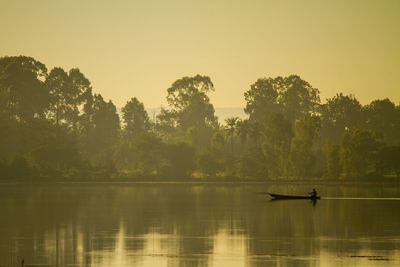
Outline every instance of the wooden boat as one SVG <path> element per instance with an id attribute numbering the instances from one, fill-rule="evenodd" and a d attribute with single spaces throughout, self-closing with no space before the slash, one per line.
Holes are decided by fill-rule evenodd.
<path id="1" fill-rule="evenodd" d="M 298 196 L 284 195 L 268 193 L 272 198 L 276 200 L 280 199 L 283 200 L 298 199 L 302 199 L 317 200 L 321 198 L 319 196 L 313 197 L 315 196 Z"/>

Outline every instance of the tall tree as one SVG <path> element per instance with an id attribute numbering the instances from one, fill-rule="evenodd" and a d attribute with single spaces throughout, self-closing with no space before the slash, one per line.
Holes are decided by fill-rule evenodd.
<path id="1" fill-rule="evenodd" d="M 270 177 L 286 176 L 288 172 L 289 155 L 290 151 L 291 141 L 293 137 L 293 131 L 291 122 L 289 120 L 285 119 L 283 115 L 279 113 L 271 113 L 265 120 L 262 129 L 262 149 L 266 162 L 269 174 Z"/>
<path id="2" fill-rule="evenodd" d="M 322 106 L 320 110 L 321 114 L 322 122 L 321 137 L 326 140 L 327 139 L 331 140 L 335 144 L 339 144 L 343 136 L 347 130 L 352 130 L 361 127 L 363 122 L 362 111 L 362 106 L 354 96 L 350 95 L 344 95 L 341 93 L 333 97 L 334 98 L 327 99 L 327 103 Z"/>
<path id="3" fill-rule="evenodd" d="M 320 103 L 319 90 L 313 87 L 306 81 L 302 79 L 296 75 L 291 75 L 283 79 L 283 87 L 281 88 L 280 103 L 282 103 L 284 112 L 286 118 L 293 122 L 298 119 L 306 115 L 313 114 L 317 111 Z"/>
<path id="4" fill-rule="evenodd" d="M 318 137 L 321 125 L 320 118 L 314 115 L 305 115 L 304 117 L 296 121 L 295 126 L 294 137 L 292 141 L 291 152 L 291 160 L 292 174 L 298 177 L 304 177 L 312 175 L 312 170 L 315 170 L 314 165 L 315 161 L 314 148 Z"/>
<path id="5" fill-rule="evenodd" d="M 91 83 L 85 76 L 78 68 L 74 68 L 69 71 L 69 78 L 71 86 L 71 91 L 72 105 L 73 111 L 71 115 L 70 121 L 72 122 L 72 126 L 76 131 L 78 123 L 80 120 L 80 113 L 81 113 L 80 109 L 82 104 L 86 104 L 88 99 L 88 95 L 90 95 L 92 91 Z"/>
<path id="6" fill-rule="evenodd" d="M 174 82 L 170 88 L 168 88 L 167 101 L 171 109 L 163 111 L 158 118 L 162 124 L 164 124 L 163 120 L 167 120 L 166 124 L 172 126 L 176 125 L 180 131 L 188 136 L 191 143 L 198 147 L 206 147 L 208 142 L 212 135 L 212 131 L 209 130 L 216 125 L 217 119 L 214 114 L 214 108 L 209 99 L 207 94 L 215 89 L 209 77 L 205 76 L 197 75 L 193 77 L 184 77 Z"/>
<path id="7" fill-rule="evenodd" d="M 85 153 L 89 159 L 91 159 L 92 163 L 96 165 L 104 165 L 109 164 L 112 160 L 113 150 L 116 144 L 119 134 L 120 127 L 118 114 L 115 105 L 110 101 L 106 103 L 100 94 L 94 94 L 93 99 L 92 106 L 85 109 L 91 113 L 85 115 L 90 122 L 89 128 L 84 130 L 84 134 L 82 137 L 82 141 Z"/>
<path id="8" fill-rule="evenodd" d="M 91 86 L 89 81 L 77 68 L 71 69 L 68 74 L 61 68 L 57 67 L 52 69 L 46 79 L 46 86 L 49 91 L 51 97 L 50 106 L 50 117 L 54 120 L 56 124 L 63 124 L 73 128 L 76 130 L 80 115 L 80 107 L 86 98 L 88 93 L 91 94 Z"/>
<path id="9" fill-rule="evenodd" d="M 264 78 L 258 79 L 255 83 L 250 86 L 250 90 L 246 91 L 244 95 L 247 103 L 246 105 L 245 112 L 250 115 L 250 121 L 261 121 L 269 113 L 273 112 L 277 113 L 282 111 L 282 107 L 278 101 L 280 87 L 283 82 L 283 77 L 278 77 L 274 79 L 272 78 Z"/>
<path id="10" fill-rule="evenodd" d="M 71 87 L 68 75 L 62 68 L 57 67 L 52 69 L 46 79 L 45 83 L 48 90 L 50 94 L 50 116 L 58 126 L 61 122 L 66 123 L 71 116 L 72 111 L 73 113 L 73 109 L 71 106 L 72 102 Z"/>
<path id="11" fill-rule="evenodd" d="M 315 113 L 320 103 L 319 93 L 318 89 L 314 88 L 307 82 L 303 80 L 297 75 L 290 75 L 292 76 L 284 77 L 268 78 L 259 79 L 251 86 L 250 90 L 245 92 L 246 107 L 245 112 L 250 115 L 250 120 L 261 121 L 270 113 L 281 113 L 292 122 L 306 114 Z"/>
<path id="12" fill-rule="evenodd" d="M 384 137 L 386 142 L 393 144 L 400 143 L 400 110 L 396 109 L 396 105 L 387 98 L 382 100 L 374 100 L 368 105 L 364 107 L 365 117 L 366 119 L 365 124 L 366 128 L 372 131 L 378 132 L 382 133 Z"/>
<path id="13" fill-rule="evenodd" d="M 45 65 L 31 57 L 19 56 L 17 57 L 6 57 L 0 58 L 0 110 L 11 117 L 21 121 L 25 121 L 30 120 L 36 117 L 43 117 L 46 109 L 49 104 L 49 95 L 44 85 L 44 81 L 47 75 L 47 69 Z"/>
<path id="14" fill-rule="evenodd" d="M 226 127 L 230 141 L 230 152 L 233 153 L 234 146 L 234 142 L 235 134 L 238 128 L 238 125 L 239 117 L 230 117 L 225 119 Z"/>
<path id="15" fill-rule="evenodd" d="M 141 134 L 147 132 L 150 128 L 150 121 L 147 113 L 145 109 L 143 104 L 136 97 L 129 100 L 126 104 L 122 109 L 122 115 L 123 121 L 125 125 L 124 128 L 124 132 L 127 137 L 133 137 L 136 135 Z"/>

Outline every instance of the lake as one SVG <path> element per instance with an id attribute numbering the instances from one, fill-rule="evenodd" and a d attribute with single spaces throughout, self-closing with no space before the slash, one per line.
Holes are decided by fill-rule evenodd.
<path id="1" fill-rule="evenodd" d="M 286 194 L 306 195 L 313 187 L 306 185 L 279 185 L 257 184 L 245 185 L 223 184 L 109 184 L 85 185 L 80 184 L 50 185 L 0 185 L 0 266 L 21 266 L 22 258 L 27 266 L 220 266 L 400 266 L 400 186 L 317 186 L 317 191 L 323 198 L 315 203 L 305 200 L 270 201 L 269 196 L 260 192 L 272 192 Z"/>

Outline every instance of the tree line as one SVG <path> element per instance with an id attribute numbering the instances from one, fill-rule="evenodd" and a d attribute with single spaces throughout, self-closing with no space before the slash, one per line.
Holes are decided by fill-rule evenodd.
<path id="1" fill-rule="evenodd" d="M 222 125 L 218 120 L 208 94 L 215 89 L 210 77 L 199 75 L 177 79 L 166 91 L 168 107 L 162 108 L 155 120 L 150 120 L 143 103 L 134 97 L 128 101 L 119 112 L 112 102 L 93 92 L 91 83 L 77 67 L 67 71 L 59 67 L 48 70 L 44 64 L 30 57 L 0 57 L 0 178 L 5 179 L 138 179 L 156 178 L 165 179 L 205 178 L 248 179 L 306 179 L 318 177 L 328 179 L 364 179 L 370 177 L 400 177 L 400 106 L 387 99 L 373 101 L 367 105 L 363 105 L 352 95 L 337 94 L 321 103 L 319 91 L 297 75 L 272 78 L 259 78 L 244 94 L 248 118 L 229 117 Z"/>

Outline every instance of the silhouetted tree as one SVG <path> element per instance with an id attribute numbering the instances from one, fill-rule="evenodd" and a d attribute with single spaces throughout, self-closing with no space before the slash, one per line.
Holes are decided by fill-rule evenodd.
<path id="1" fill-rule="evenodd" d="M 230 152 L 233 153 L 234 149 L 234 144 L 235 132 L 237 131 L 239 118 L 237 117 L 230 117 L 225 119 L 226 127 L 230 141 Z"/>
<path id="2" fill-rule="evenodd" d="M 105 166 L 113 162 L 113 150 L 119 137 L 119 132 L 120 128 L 119 121 L 119 117 L 117 113 L 115 105 L 110 101 L 106 103 L 100 94 L 95 94 L 93 97 L 92 107 L 87 106 L 85 109 L 91 113 L 85 115 L 90 122 L 89 129 L 84 129 L 85 134 L 83 135 L 82 140 L 83 150 L 86 156 L 91 160 L 93 164 Z"/>
<path id="3" fill-rule="evenodd" d="M 280 87 L 283 82 L 283 77 L 278 77 L 274 79 L 272 78 L 266 78 L 258 79 L 255 83 L 251 85 L 250 90 L 246 91 L 244 95 L 247 103 L 246 105 L 245 112 L 250 115 L 250 120 L 255 121 L 261 121 L 267 115 L 272 112 L 277 113 L 282 111 L 282 105 L 278 101 L 280 91 Z"/>
<path id="4" fill-rule="evenodd" d="M 245 94 L 246 105 L 245 112 L 250 115 L 250 120 L 261 121 L 270 113 L 281 113 L 292 122 L 305 115 L 316 112 L 320 102 L 319 93 L 318 89 L 314 88 L 307 82 L 303 80 L 297 75 L 290 75 L 292 76 L 284 77 L 268 78 L 258 79 Z"/>
<path id="5" fill-rule="evenodd" d="M 293 135 L 292 125 L 290 121 L 284 118 L 282 114 L 278 113 L 271 113 L 265 120 L 263 125 L 262 132 L 262 149 L 264 156 L 266 160 L 266 165 L 268 169 L 269 176 L 271 177 L 288 176 L 288 168 L 290 152 L 291 142 Z"/>
<path id="6" fill-rule="evenodd" d="M 30 120 L 36 117 L 43 117 L 46 109 L 49 104 L 49 95 L 44 85 L 44 81 L 47 75 L 47 71 L 46 66 L 30 57 L 20 56 L 16 57 L 6 57 L 0 58 L 0 107 L 1 111 L 10 117 L 22 121 Z"/>
<path id="7" fill-rule="evenodd" d="M 340 153 L 341 163 L 345 177 L 355 178 L 360 177 L 376 172 L 376 167 L 378 154 L 382 145 L 379 139 L 379 137 L 369 131 L 356 129 L 352 131 L 347 131 L 343 138 Z"/>
<path id="8" fill-rule="evenodd" d="M 374 100 L 368 105 L 364 107 L 365 117 L 366 119 L 365 124 L 366 128 L 372 131 L 379 132 L 383 134 L 385 141 L 392 144 L 399 143 L 400 139 L 400 111 L 396 108 L 395 104 L 388 99 L 382 100 Z"/>
<path id="9" fill-rule="evenodd" d="M 304 177 L 312 175 L 312 171 L 315 170 L 314 164 L 315 162 L 315 149 L 314 147 L 318 138 L 319 132 L 321 125 L 319 117 L 314 115 L 306 115 L 297 121 L 296 121 L 294 129 L 294 137 L 292 141 L 291 150 L 291 164 L 293 175 L 297 177 Z"/>
<path id="10" fill-rule="evenodd" d="M 297 75 L 292 75 L 283 79 L 283 86 L 281 90 L 280 102 L 283 106 L 283 112 L 286 118 L 293 122 L 297 119 L 307 115 L 315 113 L 319 107 L 320 100 L 319 95 L 319 90 L 313 87 L 307 82 L 303 80 Z"/>
<path id="11" fill-rule="evenodd" d="M 161 125 L 165 125 L 170 127 L 177 127 L 181 133 L 185 135 L 189 138 L 189 142 L 198 148 L 206 147 L 208 142 L 212 135 L 212 129 L 216 124 L 217 120 L 214 114 L 214 107 L 210 102 L 207 93 L 214 90 L 214 86 L 209 77 L 205 76 L 197 75 L 193 77 L 184 77 L 174 82 L 171 87 L 167 89 L 167 101 L 171 109 L 169 110 L 163 109 L 158 117 Z"/>
<path id="12" fill-rule="evenodd" d="M 362 110 L 362 106 L 354 96 L 350 95 L 346 96 L 341 93 L 333 97 L 334 98 L 327 99 L 327 103 L 322 106 L 320 110 L 321 113 L 322 123 L 321 135 L 323 139 L 328 139 L 335 144 L 339 144 L 343 136 L 347 130 L 352 130 L 361 127 L 363 123 Z"/>
<path id="13" fill-rule="evenodd" d="M 57 67 L 57 68 L 52 69 L 47 77 L 45 82 L 46 86 L 49 91 L 50 95 L 50 116 L 55 122 L 58 126 L 62 121 L 65 123 L 70 123 L 69 119 L 71 118 L 74 111 L 72 103 L 73 99 L 71 89 L 72 87 L 67 73 L 61 68 Z"/>
<path id="14" fill-rule="evenodd" d="M 138 134 L 146 133 L 150 128 L 150 123 L 148 115 L 144 107 L 143 103 L 139 102 L 138 98 L 133 98 L 127 102 L 125 106 L 122 109 L 122 116 L 124 124 L 124 134 L 128 137 L 132 137 Z"/>

